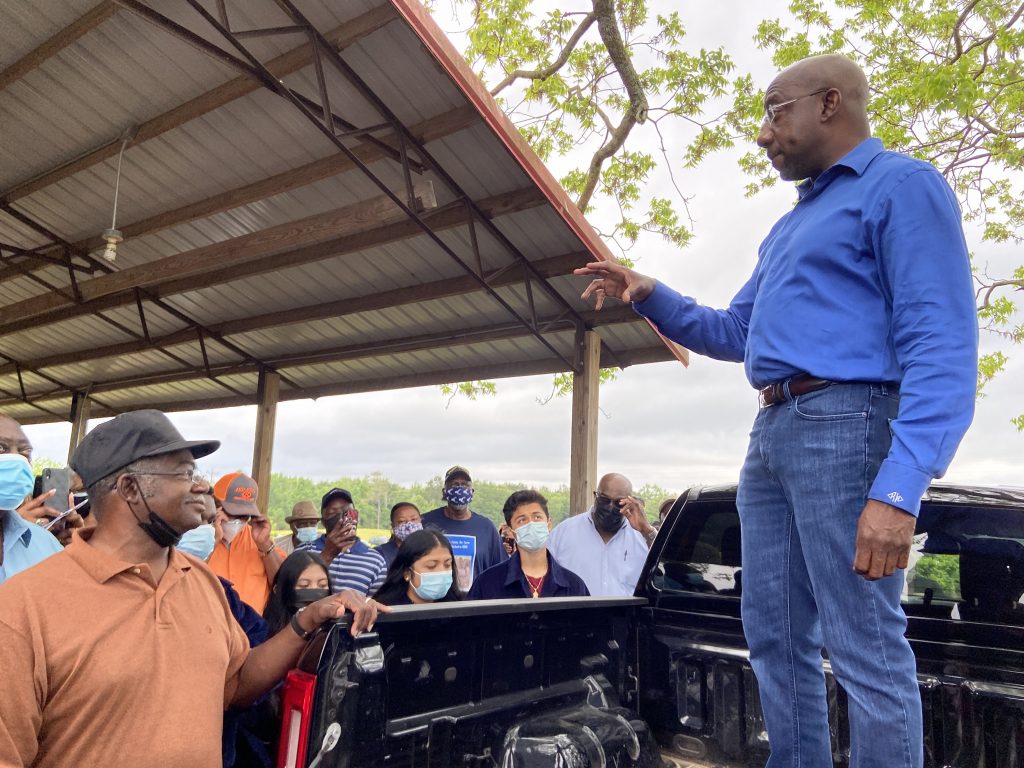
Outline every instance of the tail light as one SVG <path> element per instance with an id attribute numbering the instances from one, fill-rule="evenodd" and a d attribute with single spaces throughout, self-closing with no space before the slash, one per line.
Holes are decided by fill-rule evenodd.
<path id="1" fill-rule="evenodd" d="M 282 696 L 282 713 L 281 734 L 278 753 L 277 768 L 304 768 L 307 760 L 309 734 L 313 710 L 313 701 L 316 684 L 316 675 L 292 669 L 287 675 Z"/>

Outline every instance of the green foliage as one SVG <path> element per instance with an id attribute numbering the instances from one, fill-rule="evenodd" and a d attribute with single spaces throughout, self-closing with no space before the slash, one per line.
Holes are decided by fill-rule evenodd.
<path id="1" fill-rule="evenodd" d="M 916 592 L 923 594 L 925 588 L 933 588 L 935 598 L 950 600 L 960 600 L 960 592 L 959 555 L 940 555 L 930 554 L 924 556 L 916 563 L 913 574 L 914 580 L 913 587 Z"/>
<path id="2" fill-rule="evenodd" d="M 586 212 L 595 197 L 612 200 L 620 215 L 602 233 L 626 253 L 642 232 L 652 232 L 683 248 L 693 238 L 681 192 L 675 198 L 651 197 L 647 189 L 657 164 L 678 162 L 632 130 L 646 122 L 675 131 L 683 120 L 697 126 L 698 134 L 686 155 L 688 163 L 731 144 L 737 121 L 715 125 L 702 117 L 710 103 L 737 88 L 750 90 L 749 78 L 729 81 L 734 64 L 724 49 L 686 48 L 686 32 L 678 13 L 652 14 L 646 0 L 576 0 L 553 9 L 536 0 L 453 0 L 453 7 L 472 13 L 466 55 L 543 161 L 568 156 L 576 164 L 560 181 Z M 608 25 L 618 29 L 622 48 L 606 34 Z"/>
<path id="3" fill-rule="evenodd" d="M 392 482 L 379 471 L 359 478 L 344 477 L 331 481 L 318 482 L 307 478 L 272 474 L 268 507 L 268 515 L 275 530 L 287 529 L 284 518 L 289 515 L 294 504 L 302 500 L 310 500 L 318 507 L 322 496 L 331 488 L 340 487 L 350 491 L 360 512 L 360 524 L 367 528 L 389 528 L 389 508 L 399 501 L 413 502 L 423 513 L 444 505 L 441 495 L 444 480 L 437 476 L 422 484 L 403 485 Z M 471 506 L 474 511 L 487 517 L 498 525 L 504 522 L 502 508 L 506 499 L 515 491 L 529 486 L 519 483 L 492 483 L 478 480 L 474 482 L 475 496 Z M 569 488 L 565 485 L 554 488 L 536 487 L 548 500 L 549 511 L 556 524 L 569 515 Z M 636 492 L 645 500 L 648 517 L 653 520 L 657 514 L 657 506 L 664 497 L 675 494 L 655 485 L 645 485 Z"/>
<path id="4" fill-rule="evenodd" d="M 450 384 L 445 384 L 441 385 L 441 393 L 448 398 L 448 405 L 457 396 L 461 395 L 470 400 L 476 400 L 481 397 L 494 396 L 497 392 L 496 384 L 492 381 L 482 380 L 469 381 Z"/>

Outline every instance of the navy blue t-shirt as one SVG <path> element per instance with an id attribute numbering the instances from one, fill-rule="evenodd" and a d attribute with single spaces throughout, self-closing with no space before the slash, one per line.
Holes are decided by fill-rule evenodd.
<path id="1" fill-rule="evenodd" d="M 520 554 L 516 552 L 510 559 L 485 571 L 475 582 L 467 598 L 471 600 L 494 599 L 508 599 L 532 597 L 532 591 L 522 569 Z M 558 597 L 589 596 L 590 594 L 583 580 L 573 572 L 560 566 L 548 552 L 548 572 L 544 579 L 539 597 Z"/>
<path id="2" fill-rule="evenodd" d="M 444 532 L 452 546 L 459 578 L 459 589 L 466 593 L 470 588 L 475 578 L 491 567 L 507 560 L 508 556 L 503 546 L 496 526 L 488 519 L 474 512 L 468 520 L 453 520 L 444 514 L 444 506 L 422 515 L 423 528 L 434 528 Z"/>

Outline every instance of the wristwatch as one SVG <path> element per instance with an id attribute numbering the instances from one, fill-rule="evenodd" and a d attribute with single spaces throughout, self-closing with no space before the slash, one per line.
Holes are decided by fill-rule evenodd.
<path id="1" fill-rule="evenodd" d="M 316 628 L 308 632 L 303 629 L 299 618 L 300 614 L 307 608 L 304 606 L 297 611 L 291 618 L 290 625 L 295 632 L 303 641 L 307 641 L 312 637 L 316 630 Z"/>

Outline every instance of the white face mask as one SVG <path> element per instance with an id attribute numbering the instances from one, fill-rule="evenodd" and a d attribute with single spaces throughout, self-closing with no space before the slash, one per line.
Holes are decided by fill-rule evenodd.
<path id="1" fill-rule="evenodd" d="M 245 520 L 235 519 L 229 519 L 221 524 L 222 538 L 226 544 L 231 544 L 234 538 L 239 534 L 246 524 Z"/>

